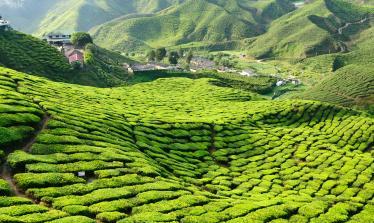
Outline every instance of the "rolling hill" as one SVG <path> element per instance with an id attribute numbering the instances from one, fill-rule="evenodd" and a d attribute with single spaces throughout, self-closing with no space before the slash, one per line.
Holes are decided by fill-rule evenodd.
<path id="1" fill-rule="evenodd" d="M 261 34 L 266 30 L 266 26 L 274 19 L 279 17 L 293 10 L 294 6 L 287 0 L 246 1 L 238 0 L 232 1 L 210 0 L 188 0 L 183 3 L 178 5 L 174 5 L 153 15 L 149 15 L 133 17 L 125 17 L 114 20 L 94 28 L 90 31 L 99 45 L 107 48 L 127 51 L 177 45 L 194 42 L 211 42 L 215 43 L 224 41 L 239 40 Z M 147 33 L 143 32 L 147 29 Z"/>
<path id="2" fill-rule="evenodd" d="M 8 4 L 0 5 L 0 10 L 4 16 L 14 23 L 14 27 L 22 31 L 35 34 L 40 36 L 45 33 L 57 30 L 69 32 L 80 31 L 87 31 L 92 27 L 122 16 L 129 14 L 144 13 L 149 13 L 156 12 L 173 4 L 178 4 L 181 0 L 142 0 L 138 1 L 130 0 L 108 0 L 104 1 L 100 0 L 27 0 L 16 6 Z"/>
<path id="3" fill-rule="evenodd" d="M 0 31 L 0 63 L 7 67 L 27 73 L 42 75 L 57 80 L 70 72 L 71 68 L 66 58 L 55 48 L 48 45 L 47 43 L 29 35 L 13 30 L 11 31 Z"/>
<path id="4" fill-rule="evenodd" d="M 96 42 L 84 46 L 84 69 L 73 68 L 57 49 L 34 37 L 14 30 L 0 30 L 0 223 L 270 223 L 372 223 L 374 214 L 374 31 L 371 0 L 315 0 L 297 9 L 287 0 L 136 0 L 52 0 L 40 10 L 41 15 L 31 15 L 39 25 L 28 27 L 40 33 L 54 28 L 92 29 Z M 279 75 L 247 76 L 209 71 L 201 73 L 152 71 L 134 74 L 130 80 L 122 65 L 135 61 L 102 47 L 123 51 L 141 50 L 162 46 L 210 45 L 214 48 L 228 43 L 242 47 L 239 52 L 226 52 L 239 55 L 261 69 L 279 71 Z M 288 75 L 296 69 L 297 78 L 309 77 L 315 84 L 295 86 L 305 91 L 296 91 L 282 97 L 271 97 L 282 75 Z M 244 49 L 257 58 L 274 59 L 255 62 L 244 55 Z M 10 1 L 4 1 L 10 11 Z M 28 1 L 23 6 L 31 7 Z"/>
<path id="5" fill-rule="evenodd" d="M 366 223 L 371 221 L 374 213 L 373 154 L 374 118 L 363 113 L 325 103 L 297 100 L 275 101 L 257 99 L 255 93 L 230 88 L 213 86 L 208 79 L 168 78 L 126 87 L 104 89 L 54 82 L 0 67 L 0 148 L 9 148 L 3 151 L 4 160 L 0 183 L 0 222 L 34 223 L 41 222 L 57 223 L 132 222 L 181 222 L 185 223 L 226 222 L 322 222 L 331 223 L 335 222 Z"/>
<path id="6" fill-rule="evenodd" d="M 292 58 L 296 59 L 337 52 L 343 52 L 350 51 L 351 43 L 354 42 L 361 32 L 371 27 L 373 22 L 374 10 L 373 6 L 357 4 L 343 0 L 317 0 L 305 5 L 305 6 L 282 17 L 273 22 L 266 33 L 256 38 L 248 48 L 249 54 L 261 58 Z"/>
<path id="7" fill-rule="evenodd" d="M 49 45 L 45 42 L 32 36 L 13 30 L 9 31 L 0 31 L 0 65 L 33 75 L 46 77 L 52 80 L 87 85 L 102 87 L 115 86 L 124 84 L 129 75 L 123 68 L 123 63 L 133 63 L 133 61 L 119 54 L 99 47 L 95 45 L 88 45 L 85 51 L 86 63 L 84 70 L 74 70 L 63 54 L 59 52 L 56 48 Z"/>

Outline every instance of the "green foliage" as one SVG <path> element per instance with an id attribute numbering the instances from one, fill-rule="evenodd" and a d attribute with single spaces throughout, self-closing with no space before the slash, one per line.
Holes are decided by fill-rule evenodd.
<path id="1" fill-rule="evenodd" d="M 340 69 L 332 75 L 323 80 L 321 83 L 312 88 L 308 91 L 304 93 L 303 98 L 315 100 L 319 100 L 348 106 L 353 106 L 355 105 L 362 108 L 367 109 L 373 104 L 374 84 L 374 75 L 372 75 L 374 71 L 371 67 L 364 66 L 358 65 L 349 65 Z"/>
<path id="2" fill-rule="evenodd" d="M 54 80 L 59 80 L 64 79 L 64 76 L 70 72 L 70 65 L 65 57 L 53 47 L 42 41 L 34 37 L 15 31 L 0 32 L 0 63 L 8 67 L 19 71 L 39 75 L 46 76 Z"/>
<path id="3" fill-rule="evenodd" d="M 167 54 L 167 52 L 165 48 L 163 47 L 164 48 L 160 48 L 156 49 L 155 53 L 155 57 L 157 61 L 162 61 Z"/>
<path id="4" fill-rule="evenodd" d="M 147 57 L 148 61 L 155 61 L 156 59 L 156 54 L 155 50 L 151 50 L 147 53 Z"/>
<path id="5" fill-rule="evenodd" d="M 169 63 L 174 65 L 178 64 L 178 61 L 180 57 L 178 53 L 179 52 L 172 51 L 171 53 L 170 51 L 168 57 Z"/>
<path id="6" fill-rule="evenodd" d="M 187 0 L 178 4 L 174 4 L 166 10 L 150 15 L 126 16 L 94 28 L 90 31 L 93 35 L 96 42 L 102 46 L 111 49 L 120 49 L 124 51 L 145 50 L 152 48 L 157 48 L 163 46 L 176 46 L 195 42 L 199 42 L 219 44 L 225 41 L 233 41 L 255 36 L 263 33 L 266 26 L 274 19 L 294 9 L 293 5 L 288 1 L 267 0 L 259 2 L 255 1 L 248 1 L 234 0 L 226 2 L 225 1 Z M 144 30 L 147 30 L 147 35 L 144 35 Z M 116 27 L 121 27 L 120 32 Z"/>
<path id="7" fill-rule="evenodd" d="M 373 6 L 361 6 L 351 1 L 339 0 L 317 0 L 307 4 L 293 13 L 289 13 L 272 23 L 267 32 L 263 35 L 256 38 L 249 46 L 248 53 L 259 58 L 270 58 L 297 59 L 325 54 L 347 51 L 350 40 L 358 38 L 360 33 L 366 29 L 370 28 L 369 22 L 370 22 L 369 16 L 373 14 Z M 342 30 L 342 34 L 339 34 L 339 29 L 345 27 L 346 23 L 354 23 Z M 356 23 L 364 18 L 368 19 L 360 23 Z"/>
<path id="8" fill-rule="evenodd" d="M 83 48 L 88 44 L 92 44 L 93 42 L 92 38 L 91 38 L 90 34 L 83 32 L 76 32 L 78 33 L 73 33 L 71 39 L 72 44 L 76 47 Z"/>
<path id="9" fill-rule="evenodd" d="M 30 150 L 22 151 L 12 146 L 7 161 L 15 172 L 14 181 L 18 193 L 23 193 L 41 204 L 34 204 L 26 198 L 4 196 L 0 198 L 0 220 L 6 222 L 135 222 L 340 222 L 361 219 L 369 220 L 373 213 L 371 202 L 374 192 L 374 185 L 371 181 L 373 172 L 372 168 L 373 118 L 368 114 L 321 102 L 297 100 L 268 100 L 251 91 L 230 87 L 219 87 L 210 83 L 219 78 L 161 78 L 149 82 L 114 88 L 95 88 L 56 82 L 1 68 L 0 73 L 0 113 L 4 119 L 1 125 L 6 130 L 23 126 L 34 130 L 24 135 L 32 142 Z M 228 80 L 236 80 L 244 86 L 247 82 L 237 77 L 220 74 Z M 248 84 L 257 81 L 265 87 L 271 80 L 261 79 L 247 80 Z M 45 111 L 51 118 L 45 122 Z M 337 71 L 343 71 L 346 66 Z"/>

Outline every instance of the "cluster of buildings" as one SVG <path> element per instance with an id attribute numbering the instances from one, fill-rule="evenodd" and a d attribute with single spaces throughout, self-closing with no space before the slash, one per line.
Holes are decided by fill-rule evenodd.
<path id="1" fill-rule="evenodd" d="M 179 71 L 183 69 L 178 66 L 162 64 L 162 63 L 151 62 L 153 63 L 141 64 L 135 64 L 131 65 L 127 64 L 124 64 L 124 68 L 127 69 L 127 70 L 129 74 L 133 74 L 137 72 L 154 71 L 164 70 L 165 71 Z"/>
<path id="2" fill-rule="evenodd" d="M 83 68 L 84 62 L 84 52 L 82 49 L 78 49 L 74 47 L 71 41 L 71 34 L 66 34 L 59 32 L 52 32 L 43 36 L 42 39 L 52 46 L 56 47 L 69 61 L 70 65 L 71 64 L 79 62 Z"/>
<path id="3" fill-rule="evenodd" d="M 193 57 L 190 63 L 190 70 L 193 72 L 197 72 L 199 70 L 205 70 L 203 69 L 213 70 L 217 67 L 216 66 L 215 62 L 206 58 L 202 57 Z"/>

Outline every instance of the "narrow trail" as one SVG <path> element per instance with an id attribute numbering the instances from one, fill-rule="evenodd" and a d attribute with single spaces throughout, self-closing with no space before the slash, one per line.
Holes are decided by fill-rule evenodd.
<path id="1" fill-rule="evenodd" d="M 216 146 L 215 148 L 215 144 L 216 130 L 214 128 L 215 125 L 213 124 L 210 125 L 211 133 L 211 145 L 209 146 L 208 151 L 211 157 L 215 163 L 219 166 L 224 167 L 228 167 L 229 165 L 229 163 L 222 161 L 216 159 L 214 155 L 214 154 L 217 150 Z"/>
<path id="2" fill-rule="evenodd" d="M 16 184 L 13 177 L 14 174 L 12 169 L 8 162 L 8 155 L 16 150 L 15 148 L 10 148 L 5 151 L 6 152 L 4 160 L 4 162 L 1 166 L 1 177 L 8 182 L 9 185 L 13 194 L 14 195 L 20 197 L 28 198 L 23 191 L 20 190 Z M 47 113 L 46 112 L 36 129 L 32 136 L 23 142 L 19 148 L 22 148 L 22 150 L 29 153 L 32 146 L 36 141 L 36 139 L 41 132 L 47 127 L 48 122 L 51 118 L 51 116 Z"/>
<path id="3" fill-rule="evenodd" d="M 345 28 L 346 30 L 349 26 L 357 24 L 361 24 L 365 22 L 370 18 L 366 17 L 365 18 L 360 20 L 360 21 L 349 23 L 347 23 L 343 26 L 339 28 L 338 27 L 338 32 L 341 36 L 342 35 Z"/>
<path id="4" fill-rule="evenodd" d="M 344 24 L 344 26 L 338 28 L 338 33 L 339 35 L 343 35 L 344 30 L 348 28 L 352 25 L 362 24 L 363 23 L 367 21 L 372 17 L 369 16 L 364 18 L 359 21 L 355 22 L 349 22 Z M 338 47 L 340 48 L 340 52 L 343 53 L 348 51 L 348 48 L 345 42 L 341 41 L 338 41 Z"/>
<path id="5" fill-rule="evenodd" d="M 47 127 L 48 123 L 48 122 L 51 118 L 51 117 L 47 112 L 43 117 L 37 128 L 37 129 L 29 140 L 28 139 L 22 147 L 22 150 L 26 152 L 30 152 L 32 146 L 35 142 L 39 134 Z"/>
<path id="6" fill-rule="evenodd" d="M 21 191 L 20 191 L 15 182 L 13 178 L 13 172 L 8 162 L 7 161 L 3 163 L 1 167 L 1 177 L 7 182 L 11 189 L 12 194 L 18 197 L 29 198 Z"/>

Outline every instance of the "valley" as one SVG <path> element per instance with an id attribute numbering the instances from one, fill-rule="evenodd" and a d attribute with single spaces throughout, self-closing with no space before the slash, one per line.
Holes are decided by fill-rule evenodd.
<path id="1" fill-rule="evenodd" d="M 372 223 L 374 218 L 374 3 L 370 0 L 229 0 L 50 0 L 0 1 L 0 223 L 222 223 Z"/>

